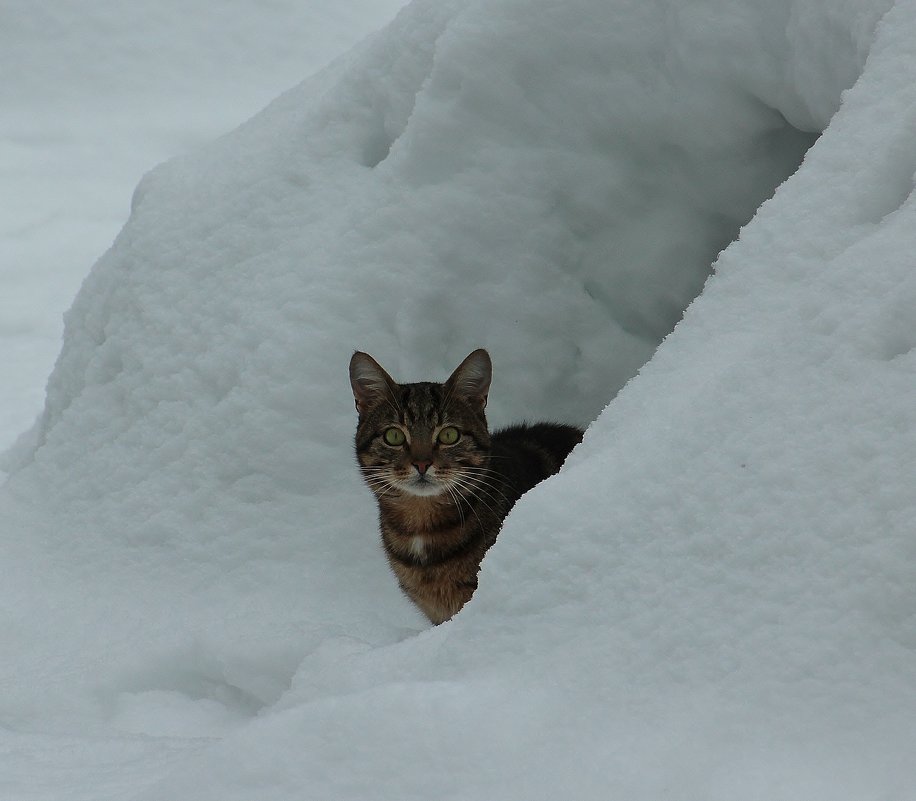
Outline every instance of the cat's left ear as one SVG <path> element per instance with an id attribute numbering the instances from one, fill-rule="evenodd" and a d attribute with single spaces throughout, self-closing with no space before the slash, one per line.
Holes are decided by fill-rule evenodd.
<path id="1" fill-rule="evenodd" d="M 352 355 L 349 367 L 349 375 L 357 411 L 361 414 L 370 408 L 386 400 L 394 399 L 393 389 L 398 385 L 372 357 L 365 353 L 357 351 Z"/>
<path id="2" fill-rule="evenodd" d="M 477 349 L 467 356 L 451 375 L 446 383 L 456 396 L 460 396 L 473 403 L 478 403 L 482 410 L 486 405 L 492 374 L 492 364 L 488 352 L 483 349 Z"/>

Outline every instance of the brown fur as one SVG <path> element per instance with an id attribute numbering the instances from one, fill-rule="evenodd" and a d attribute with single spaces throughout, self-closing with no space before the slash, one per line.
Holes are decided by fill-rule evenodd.
<path id="1" fill-rule="evenodd" d="M 477 586 L 477 575 L 482 558 L 497 536 L 503 520 L 518 498 L 532 486 L 558 470 L 571 448 L 582 439 L 582 431 L 574 427 L 547 423 L 514 426 L 490 435 L 484 413 L 492 369 L 487 352 L 479 349 L 470 354 L 443 385 L 426 382 L 399 385 L 367 354 L 356 352 L 350 362 L 350 377 L 359 416 L 356 437 L 356 453 L 364 478 L 378 500 L 381 537 L 390 564 L 403 590 L 435 624 L 448 620 L 469 600 Z M 440 440 L 442 430 L 451 428 L 458 429 L 459 439 L 449 445 Z M 385 441 L 386 431 L 393 428 L 403 435 L 404 442 L 393 446 Z"/>

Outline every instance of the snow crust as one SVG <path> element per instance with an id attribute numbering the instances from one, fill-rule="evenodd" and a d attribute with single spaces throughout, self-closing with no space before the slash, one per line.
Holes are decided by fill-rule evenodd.
<path id="1" fill-rule="evenodd" d="M 13 474 L 2 490 L 5 618 L 1 731 L 16 798 L 349 799 L 904 799 L 914 797 L 914 598 L 916 253 L 916 2 L 659 2 L 415 1 L 387 28 L 208 148 L 158 167 L 136 189 L 130 221 L 90 274 L 67 317 L 65 340 L 38 429 L 10 455 Z M 592 425 L 562 472 L 521 499 L 483 565 L 479 593 L 454 621 L 430 630 L 397 590 L 377 546 L 372 498 L 360 486 L 349 447 L 354 422 L 345 364 L 355 347 L 370 351 L 399 379 L 440 378 L 481 344 L 494 355 L 491 422 L 548 417 Z M 32 764 L 50 778 L 45 789 L 29 786 Z"/>

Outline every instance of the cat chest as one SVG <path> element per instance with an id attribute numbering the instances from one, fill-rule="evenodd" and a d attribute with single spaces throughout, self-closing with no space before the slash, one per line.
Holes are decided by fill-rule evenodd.
<path id="1" fill-rule="evenodd" d="M 417 569 L 428 568 L 473 557 L 480 551 L 481 536 L 479 532 L 462 525 L 453 526 L 436 530 L 405 529 L 397 526 L 389 525 L 382 528 L 383 542 L 391 560 L 406 569 Z"/>

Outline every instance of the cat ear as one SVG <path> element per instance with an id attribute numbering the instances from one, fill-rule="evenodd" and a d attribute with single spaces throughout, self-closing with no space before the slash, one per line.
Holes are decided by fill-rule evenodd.
<path id="1" fill-rule="evenodd" d="M 455 395 L 463 397 L 468 400 L 480 403 L 482 409 L 486 406 L 492 373 L 492 364 L 488 352 L 483 349 L 477 349 L 467 356 L 446 382 Z"/>
<path id="2" fill-rule="evenodd" d="M 372 357 L 365 353 L 356 351 L 351 358 L 349 369 L 350 381 L 356 404 L 357 411 L 361 413 L 387 399 L 390 400 L 393 394 L 393 388 L 397 384 L 378 363 Z"/>

